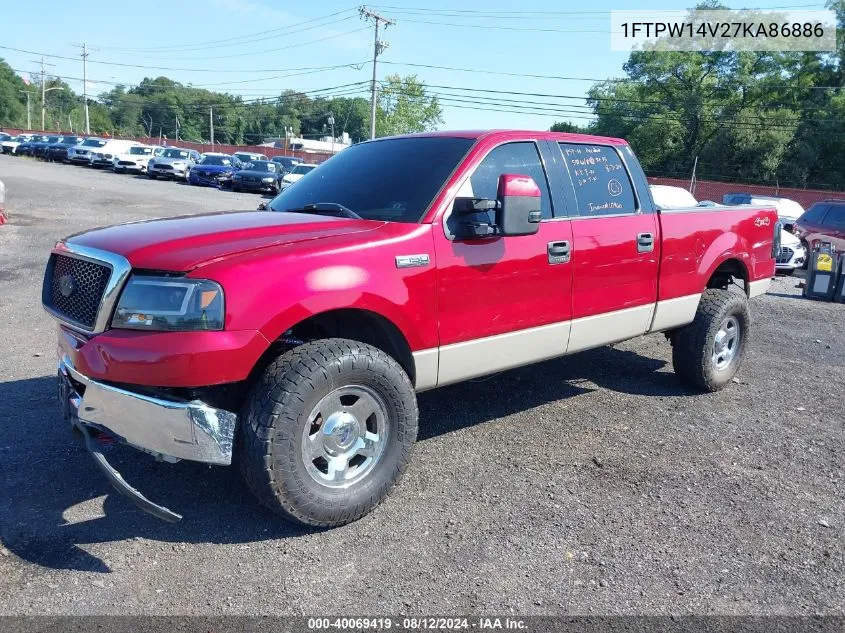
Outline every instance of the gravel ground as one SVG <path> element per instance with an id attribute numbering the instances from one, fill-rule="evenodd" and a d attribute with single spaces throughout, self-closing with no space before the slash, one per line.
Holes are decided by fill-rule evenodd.
<path id="1" fill-rule="evenodd" d="M 648 337 L 421 395 L 421 437 L 405 480 L 378 510 L 351 526 L 323 532 L 290 526 L 255 505 L 233 470 L 186 463 L 166 466 L 125 448 L 116 450 L 115 462 L 129 481 L 155 500 L 186 515 L 181 525 L 167 525 L 143 514 L 111 490 L 59 417 L 55 399 L 55 326 L 39 307 L 41 276 L 50 246 L 61 237 L 90 227 L 135 219 L 233 208 L 254 209 L 259 196 L 224 192 L 0 156 L 0 178 L 7 184 L 10 224 L 0 228 L 0 536 L 0 613 L 7 614 L 587 614 L 845 614 L 845 467 L 843 463 L 845 366 L 845 306 L 803 300 L 793 278 L 778 278 L 768 295 L 752 301 L 754 336 L 737 383 L 714 395 L 687 392 L 672 373 L 669 346 L 662 336 Z"/>

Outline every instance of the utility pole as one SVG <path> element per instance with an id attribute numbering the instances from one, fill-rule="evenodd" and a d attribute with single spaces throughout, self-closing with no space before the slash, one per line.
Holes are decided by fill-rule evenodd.
<path id="1" fill-rule="evenodd" d="M 28 131 L 32 129 L 31 124 L 30 96 L 30 92 L 26 90 L 18 90 L 22 93 L 25 93 L 27 97 L 27 129 Z"/>
<path id="2" fill-rule="evenodd" d="M 377 57 L 390 45 L 386 42 L 379 41 L 378 36 L 380 23 L 382 23 L 387 27 L 395 24 L 395 21 L 386 18 L 375 12 L 370 10 L 364 5 L 359 8 L 359 13 L 362 18 L 366 20 L 372 20 L 375 26 L 374 35 L 373 72 L 371 91 L 371 107 L 370 138 L 375 139 L 376 119 L 377 105 L 376 101 L 377 93 Z"/>
<path id="3" fill-rule="evenodd" d="M 176 132 L 175 137 L 176 143 L 178 143 L 179 137 L 179 125 L 178 114 L 176 114 L 175 117 L 175 124 Z"/>
<path id="4" fill-rule="evenodd" d="M 41 90 L 42 94 L 41 113 L 41 130 L 45 131 L 46 98 L 46 93 L 48 90 L 61 89 L 60 87 L 56 87 L 48 89 L 46 87 L 46 73 L 45 66 L 56 66 L 53 64 L 46 64 L 43 55 L 40 60 L 30 60 L 36 63 L 40 63 L 41 68 L 40 72 L 41 78 Z"/>
<path id="5" fill-rule="evenodd" d="M 214 137 L 213 114 L 213 106 L 209 106 L 209 114 L 210 132 L 210 136 L 211 150 L 214 151 Z"/>
<path id="6" fill-rule="evenodd" d="M 90 135 L 90 127 L 89 112 L 87 92 L 87 58 L 89 54 L 85 42 L 82 46 L 83 51 L 81 56 L 83 61 L 83 92 L 84 108 L 85 130 L 86 135 Z"/>

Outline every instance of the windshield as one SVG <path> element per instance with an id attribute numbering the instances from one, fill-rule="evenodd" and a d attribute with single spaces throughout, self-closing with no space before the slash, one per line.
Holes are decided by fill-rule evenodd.
<path id="1" fill-rule="evenodd" d="M 349 147 L 286 189 L 270 203 L 269 208 L 274 211 L 299 210 L 310 204 L 331 203 L 343 205 L 365 219 L 418 223 L 441 188 L 474 143 L 474 139 L 447 137 L 405 137 L 364 143 Z"/>
<path id="2" fill-rule="evenodd" d="M 292 169 L 291 174 L 295 174 L 302 175 L 306 174 L 313 170 L 316 167 L 312 165 L 297 165 Z"/>
<path id="3" fill-rule="evenodd" d="M 134 146 L 129 149 L 129 154 L 134 155 L 148 155 L 152 154 L 153 149 L 149 147 L 142 147 Z"/>
<path id="4" fill-rule="evenodd" d="M 82 145 L 88 147 L 103 147 L 106 143 L 106 141 L 101 139 L 86 139 Z"/>
<path id="5" fill-rule="evenodd" d="M 233 165 L 233 159 L 228 156 L 205 156 L 199 164 L 206 165 L 229 166 Z"/>
<path id="6" fill-rule="evenodd" d="M 62 141 L 60 142 L 67 144 L 77 144 L 81 141 L 80 137 L 70 136 L 68 137 L 63 137 Z"/>
<path id="7" fill-rule="evenodd" d="M 277 164 L 267 161 L 254 161 L 246 163 L 242 166 L 246 170 L 262 172 L 276 173 Z"/>
<path id="8" fill-rule="evenodd" d="M 259 154 L 239 153 L 235 153 L 234 156 L 240 160 L 245 162 L 249 162 L 263 160 L 267 160 L 264 156 Z"/>
<path id="9" fill-rule="evenodd" d="M 166 149 L 162 155 L 162 156 L 168 158 L 180 158 L 187 159 L 189 155 L 188 151 L 174 148 Z"/>
<path id="10" fill-rule="evenodd" d="M 57 136 L 50 136 L 45 140 L 50 143 L 55 143 L 61 141 L 61 137 Z"/>

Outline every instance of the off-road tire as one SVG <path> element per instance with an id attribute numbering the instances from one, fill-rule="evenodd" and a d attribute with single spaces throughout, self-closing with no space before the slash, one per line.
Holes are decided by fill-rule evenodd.
<path id="1" fill-rule="evenodd" d="M 402 367 L 391 357 L 377 348 L 352 340 L 334 338 L 305 343 L 281 355 L 268 365 L 252 386 L 242 411 L 237 442 L 237 454 L 242 475 L 247 485 L 262 504 L 288 520 L 316 527 L 331 527 L 350 523 L 364 516 L 379 504 L 399 480 L 408 465 L 418 426 L 418 409 L 413 385 Z M 313 409 L 326 394 L 349 384 L 361 385 L 376 392 L 385 404 L 387 423 L 386 444 L 379 460 L 364 478 L 346 488 L 328 488 L 315 481 L 307 471 L 301 451 L 305 426 Z"/>
<path id="2" fill-rule="evenodd" d="M 708 392 L 715 392 L 725 387 L 735 376 L 740 366 L 748 340 L 750 321 L 747 298 L 742 294 L 724 289 L 707 289 L 702 296 L 693 322 L 675 332 L 672 337 L 673 347 L 673 363 L 675 372 L 681 380 L 698 389 Z M 730 364 L 721 370 L 717 369 L 713 360 L 713 353 L 717 335 L 724 321 L 731 316 L 735 318 L 740 330 L 738 345 Z"/>

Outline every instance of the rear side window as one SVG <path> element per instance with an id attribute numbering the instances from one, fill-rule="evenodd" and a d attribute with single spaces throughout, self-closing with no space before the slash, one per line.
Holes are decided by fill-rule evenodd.
<path id="1" fill-rule="evenodd" d="M 631 214 L 637 212 L 637 204 L 632 184 L 627 171 L 618 152 L 612 146 L 569 143 L 559 143 L 573 183 L 579 214 L 586 217 L 593 216 Z"/>

